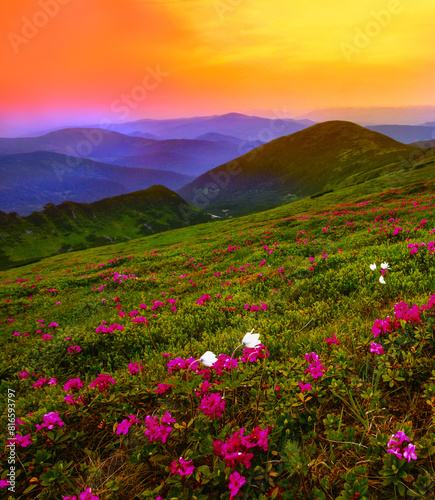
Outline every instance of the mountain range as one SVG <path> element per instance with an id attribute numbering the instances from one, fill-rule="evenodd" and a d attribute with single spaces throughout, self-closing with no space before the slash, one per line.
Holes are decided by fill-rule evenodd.
<path id="1" fill-rule="evenodd" d="M 22 215 L 27 215 L 36 210 L 40 210 L 49 202 L 57 204 L 67 200 L 72 200 L 76 202 L 88 203 L 96 201 L 106 197 L 112 197 L 148 188 L 153 185 L 164 183 L 169 189 L 177 189 L 195 178 L 172 172 L 138 168 L 127 168 L 105 164 L 87 159 L 78 158 L 54 152 L 41 151 L 36 152 L 0 156 L 0 210 L 7 212 L 16 212 Z"/>
<path id="2" fill-rule="evenodd" d="M 424 164 L 433 165 L 433 157 L 417 146 L 402 144 L 386 136 L 350 122 L 340 121 L 332 121 L 314 125 L 292 135 L 276 139 L 250 152 L 236 160 L 212 169 L 177 191 L 184 199 L 196 206 L 218 213 L 222 210 L 231 215 L 241 215 L 283 204 L 295 199 L 350 185 L 354 185 L 402 169 L 409 168 L 420 159 Z"/>
<path id="3" fill-rule="evenodd" d="M 144 119 L 132 122 L 110 125 L 110 129 L 124 134 L 150 134 L 161 139 L 195 139 L 204 134 L 211 133 L 217 133 L 234 137 L 242 140 L 268 142 L 275 138 L 290 134 L 305 128 L 313 123 L 306 120 L 294 120 L 282 117 L 277 113 L 275 118 L 266 118 L 255 116 L 249 116 L 238 113 L 230 113 L 222 115 L 197 117 L 164 120 Z"/>
<path id="4" fill-rule="evenodd" d="M 0 210 L 17 212 L 24 216 L 40 209 L 48 202 L 57 203 L 70 200 L 86 203 L 147 188 L 157 183 L 178 191 L 191 202 L 205 196 L 209 206 L 225 209 L 220 203 L 227 201 L 209 180 L 216 175 L 222 175 L 221 168 L 231 168 L 236 163 L 242 165 L 249 164 L 244 175 L 237 177 L 248 183 L 239 189 L 238 180 L 231 179 L 232 196 L 239 196 L 239 204 L 246 206 L 253 196 L 260 204 L 255 206 L 265 207 L 285 201 L 326 189 L 340 180 L 331 174 L 325 184 L 325 174 L 305 179 L 306 173 L 316 164 L 341 165 L 341 155 L 353 151 L 351 156 L 361 158 L 355 165 L 372 165 L 375 171 L 379 159 L 388 157 L 380 145 L 375 155 L 373 149 L 365 149 L 370 140 L 385 145 L 388 136 L 405 143 L 413 143 L 409 148 L 392 140 L 386 148 L 406 156 L 417 147 L 430 146 L 435 130 L 430 121 L 423 126 L 379 125 L 363 128 L 349 122 L 326 122 L 309 126 L 309 120 L 270 119 L 231 113 L 226 115 L 165 120 L 146 120 L 114 125 L 119 131 L 96 128 L 70 128 L 59 130 L 37 137 L 0 139 Z M 348 123 L 347 127 L 359 131 L 359 139 L 332 126 L 333 123 Z M 309 181 L 313 189 L 307 190 L 302 186 Z M 228 199 L 233 211 L 237 202 Z M 369 174 L 361 171 L 359 181 Z"/>

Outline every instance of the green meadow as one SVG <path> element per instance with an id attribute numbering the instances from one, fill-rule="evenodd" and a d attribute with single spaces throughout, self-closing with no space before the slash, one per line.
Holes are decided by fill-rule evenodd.
<path id="1" fill-rule="evenodd" d="M 358 499 L 433 498 L 435 494 L 435 265 L 434 183 L 425 168 L 391 175 L 243 217 L 195 225 L 108 246 L 61 254 L 0 272 L 0 343 L 1 453 L 0 492 L 8 499 L 53 499 L 74 498 L 175 500 L 240 499 Z M 13 489 L 8 462 L 13 437 L 17 456 Z M 20 259 L 30 258 L 20 245 Z"/>

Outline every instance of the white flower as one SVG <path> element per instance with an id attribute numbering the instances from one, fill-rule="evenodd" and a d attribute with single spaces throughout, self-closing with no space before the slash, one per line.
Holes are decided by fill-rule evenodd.
<path id="1" fill-rule="evenodd" d="M 255 330 L 253 329 L 252 328 L 251 332 L 246 333 L 244 337 L 243 336 L 242 344 L 249 348 L 254 348 L 261 344 L 261 342 L 259 339 L 260 334 L 253 334 L 251 333 Z"/>
<path id="2" fill-rule="evenodd" d="M 208 367 L 211 367 L 217 360 L 217 358 L 213 352 L 209 351 L 207 351 L 201 356 L 200 361 L 202 364 Z"/>
<path id="3" fill-rule="evenodd" d="M 370 265 L 370 269 L 373 271 L 376 270 L 376 266 L 377 267 L 375 263 L 374 263 Z"/>
<path id="4" fill-rule="evenodd" d="M 383 276 L 380 276 L 379 281 L 381 284 L 386 284 L 385 280 Z"/>
<path id="5" fill-rule="evenodd" d="M 386 262 L 382 263 L 381 264 L 381 268 L 385 270 L 385 269 L 389 269 L 390 267 L 388 263 Z"/>

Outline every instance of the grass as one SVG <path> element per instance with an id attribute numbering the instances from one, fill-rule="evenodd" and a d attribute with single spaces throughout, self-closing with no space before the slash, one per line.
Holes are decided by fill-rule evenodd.
<path id="1" fill-rule="evenodd" d="M 434 294 L 434 253 L 425 245 L 412 255 L 408 244 L 434 241 L 434 181 L 424 181 L 424 168 L 400 180 L 403 187 L 392 189 L 389 181 L 350 187 L 249 216 L 179 229 L 119 244 L 60 255 L 0 273 L 1 348 L 0 369 L 2 409 L 12 397 L 21 437 L 30 434 L 31 445 L 17 448 L 15 493 L 3 490 L 10 499 L 57 499 L 91 489 L 100 499 L 229 499 L 232 483 L 238 499 L 355 499 L 430 498 L 434 491 L 434 454 L 435 368 L 434 307 L 419 310 L 418 316 L 400 318 L 395 303 L 426 305 Z M 416 448 L 417 460 L 406 461 L 387 451 L 390 437 L 403 430 Z M 175 421 L 165 443 L 144 434 L 153 421 L 158 426 L 167 411 Z M 239 348 L 230 362 L 231 354 L 250 330 L 259 333 L 263 348 Z M 225 355 L 212 369 L 193 361 L 208 351 Z M 67 380 L 78 378 L 84 386 L 68 393 L 76 400 L 80 394 L 84 405 L 65 402 Z M 36 430 L 50 411 L 58 414 L 64 425 Z M 315 352 L 319 359 L 321 376 L 312 377 L 306 354 Z M 371 328 L 389 316 L 393 327 L 375 338 Z M 117 426 L 134 414 L 141 424 L 132 423 L 126 435 L 116 433 Z M 8 448 L 2 448 L 1 480 L 9 473 Z M 107 387 L 88 387 L 101 374 L 110 375 Z M 379 282 L 381 262 L 389 262 L 385 285 Z M 6 443 L 7 413 L 2 414 L 2 444 Z M 370 354 L 372 342 L 382 345 L 385 354 Z M 242 453 L 245 463 L 229 458 L 229 450 Z M 144 370 L 132 375 L 128 364 L 138 362 Z M 118 325 L 122 328 L 105 333 L 99 326 Z M 214 407 L 204 396 L 217 393 Z M 32 387 L 41 378 L 48 379 L 40 388 Z M 176 471 L 193 465 L 185 476 Z M 147 318 L 143 323 L 131 321 L 140 315 Z M 311 384 L 311 390 L 301 390 L 300 384 Z M 248 444 L 236 432 L 242 429 Z M 55 377 L 57 386 L 46 383 Z M 30 378 L 18 377 L 26 371 Z M 190 464 L 180 465 L 180 457 Z M 336 338 L 339 344 L 325 341 Z"/>

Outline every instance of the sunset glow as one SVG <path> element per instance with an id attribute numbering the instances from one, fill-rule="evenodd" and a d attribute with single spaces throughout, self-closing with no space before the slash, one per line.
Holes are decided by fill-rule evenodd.
<path id="1" fill-rule="evenodd" d="M 341 106 L 398 106 L 434 104 L 435 65 L 433 61 L 435 3 L 431 0 L 362 0 L 358 2 L 317 0 L 290 2 L 283 0 L 92 0 L 23 0 L 3 3 L 0 24 L 2 39 L 0 49 L 4 72 L 0 84 L 0 135 L 26 128 L 48 127 L 69 123 L 92 123 L 102 119 L 118 121 L 149 117 L 163 118 L 223 113 L 233 111 L 252 113 L 259 110 L 285 109 L 293 118 L 313 109 Z"/>

